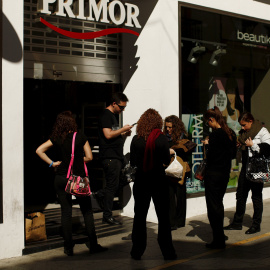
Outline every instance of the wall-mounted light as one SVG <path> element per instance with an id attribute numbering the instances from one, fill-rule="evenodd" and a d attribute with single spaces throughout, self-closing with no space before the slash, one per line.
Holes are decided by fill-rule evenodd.
<path id="1" fill-rule="evenodd" d="M 213 53 L 209 62 L 211 65 L 216 66 L 217 66 L 219 62 L 221 57 L 222 57 L 222 55 L 226 54 L 226 50 L 219 46 L 218 46 L 216 50 Z"/>
<path id="2" fill-rule="evenodd" d="M 196 42 L 196 47 L 192 48 L 190 53 L 188 57 L 188 61 L 194 64 L 197 63 L 199 56 L 206 50 L 205 47 L 202 46 L 197 43 Z"/>

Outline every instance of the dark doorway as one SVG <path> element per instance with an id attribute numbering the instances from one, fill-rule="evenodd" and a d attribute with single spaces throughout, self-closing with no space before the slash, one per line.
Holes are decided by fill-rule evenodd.
<path id="1" fill-rule="evenodd" d="M 84 132 L 87 136 L 92 149 L 98 146 L 97 129 L 97 120 L 98 116 L 108 103 L 112 92 L 121 90 L 121 85 L 111 84 L 83 82 L 48 80 L 44 80 L 24 79 L 24 181 L 25 211 L 35 210 L 39 211 L 49 203 L 55 203 L 57 200 L 55 193 L 53 184 L 54 178 L 54 171 L 45 164 L 35 153 L 37 147 L 44 142 L 49 139 L 52 128 L 57 114 L 65 110 L 71 110 L 75 117 L 80 131 Z M 95 176 L 91 183 L 91 187 L 92 191 L 101 187 L 102 170 L 97 170 L 91 174 Z M 98 151 L 94 152 L 94 160 L 89 166 L 89 170 L 99 167 L 98 160 Z M 47 153 L 53 160 L 56 155 L 53 149 Z"/>

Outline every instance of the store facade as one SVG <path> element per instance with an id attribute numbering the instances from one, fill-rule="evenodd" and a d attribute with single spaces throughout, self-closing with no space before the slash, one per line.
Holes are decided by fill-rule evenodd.
<path id="1" fill-rule="evenodd" d="M 24 248 L 24 212 L 29 208 L 54 201 L 53 174 L 35 155 L 35 148 L 48 137 L 56 114 L 67 109 L 72 110 L 76 117 L 79 128 L 85 132 L 88 137 L 92 148 L 98 152 L 97 139 L 95 135 L 96 121 L 99 112 L 105 107 L 111 93 L 115 91 L 124 91 L 130 100 L 126 109 L 120 120 L 123 124 L 136 122 L 142 113 L 149 108 L 156 108 L 163 117 L 173 114 L 181 116 L 192 138 L 199 145 L 191 160 L 194 170 L 202 157 L 201 140 L 209 131 L 203 126 L 202 115 L 205 110 L 216 105 L 220 107 L 231 126 L 237 131 L 236 115 L 231 114 L 227 97 L 228 89 L 234 89 L 236 113 L 240 113 L 244 109 L 249 110 L 270 129 L 270 123 L 266 121 L 270 111 L 267 105 L 269 80 L 270 22 L 268 18 L 270 7 L 265 1 L 241 0 L 222 3 L 212 0 L 183 1 L 171 0 L 126 1 L 38 0 L 11 1 L 2 0 L 2 63 L 1 89 L 2 93 L 2 178 L 0 182 L 0 233 L 2 240 L 0 246 L 0 258 L 4 258 L 21 255 Z M 206 212 L 202 183 L 190 178 L 187 187 L 190 194 L 187 212 L 189 217 Z M 225 195 L 225 207 L 235 207 L 235 188 L 237 180 L 237 174 L 241 166 L 239 160 L 234 160 L 230 183 L 231 192 Z M 123 215 L 133 216 L 133 198 L 127 197 L 128 204 L 122 209 Z M 152 204 L 147 218 L 152 221 L 156 221 Z M 109 31 L 110 34 L 92 37 L 87 36 L 100 31 Z M 264 188 L 264 198 L 270 198 L 270 188 Z M 125 144 L 125 152 L 129 153 L 130 137 Z M 102 183 L 96 181 L 93 188 L 99 188 Z M 121 32 L 115 32 L 114 28 L 120 28 Z"/>

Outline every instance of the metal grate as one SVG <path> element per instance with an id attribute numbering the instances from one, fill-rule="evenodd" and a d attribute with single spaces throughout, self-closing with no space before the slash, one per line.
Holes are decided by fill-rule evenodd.
<path id="1" fill-rule="evenodd" d="M 24 0 L 24 50 L 28 52 L 35 52 L 47 54 L 66 55 L 84 57 L 98 59 L 121 60 L 121 46 L 120 35 L 114 34 L 91 40 L 74 40 L 61 35 L 53 31 L 39 22 L 39 18 L 41 17 L 56 26 L 65 30 L 80 33 L 97 31 L 113 27 L 109 25 L 96 22 L 81 21 L 81 20 L 69 18 L 65 18 L 51 15 L 37 14 L 37 0 Z"/>

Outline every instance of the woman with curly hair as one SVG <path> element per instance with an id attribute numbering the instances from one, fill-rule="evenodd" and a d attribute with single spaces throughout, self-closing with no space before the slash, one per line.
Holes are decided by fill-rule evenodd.
<path id="1" fill-rule="evenodd" d="M 146 219 L 151 199 L 152 197 L 158 219 L 158 243 L 165 260 L 172 260 L 177 258 L 172 242 L 172 238 L 171 233 L 168 210 L 169 206 L 169 198 L 168 183 L 165 178 L 165 169 L 164 164 L 167 165 L 170 163 L 170 152 L 174 154 L 174 151 L 169 149 L 169 145 L 166 137 L 161 131 L 163 123 L 161 116 L 155 109 L 149 109 L 143 113 L 138 122 L 137 127 L 137 134 L 132 139 L 130 151 L 130 162 L 132 166 L 137 166 L 136 177 L 133 188 L 133 193 L 135 202 L 134 211 L 134 219 L 132 235 L 132 240 L 133 244 L 131 252 L 132 259 L 140 260 L 146 248 L 147 238 Z"/>
<path id="2" fill-rule="evenodd" d="M 64 111 L 58 115 L 52 131 L 50 139 L 38 147 L 36 151 L 37 155 L 51 167 L 56 168 L 56 174 L 54 184 L 60 205 L 61 205 L 61 220 L 63 232 L 64 244 L 64 253 L 69 256 L 73 256 L 73 248 L 74 244 L 72 240 L 72 196 L 64 191 L 67 183 L 67 174 L 70 162 L 73 136 L 74 132 L 77 132 L 77 125 L 70 111 Z M 97 243 L 91 200 L 89 196 L 84 197 L 77 197 L 77 200 L 80 206 L 81 211 L 84 217 L 85 225 L 90 244 L 90 253 L 95 253 L 105 251 L 108 249 L 101 246 Z M 93 158 L 92 152 L 86 136 L 83 133 L 79 132 L 76 134 L 75 147 L 73 169 L 73 173 L 76 175 L 85 176 L 84 163 L 90 162 Z M 46 153 L 53 145 L 58 151 L 60 161 L 53 162 Z"/>
<path id="3" fill-rule="evenodd" d="M 186 186 L 185 181 L 189 174 L 185 174 L 183 184 L 179 184 L 175 179 L 177 178 L 169 177 L 167 176 L 169 184 L 170 205 L 169 209 L 170 217 L 171 230 L 175 230 L 178 228 L 185 226 L 186 216 Z M 177 147 L 173 147 L 178 145 L 179 140 L 186 138 L 188 135 L 186 130 L 184 124 L 180 118 L 174 115 L 172 115 L 165 118 L 163 131 L 167 138 L 169 143 L 169 147 L 175 149 L 176 153 L 184 162 L 188 162 L 189 158 L 191 154 L 191 151 L 185 151 L 188 149 Z"/>

